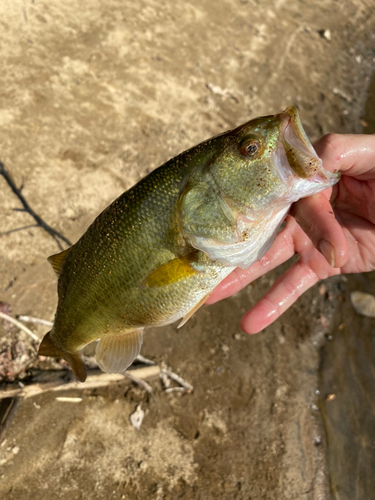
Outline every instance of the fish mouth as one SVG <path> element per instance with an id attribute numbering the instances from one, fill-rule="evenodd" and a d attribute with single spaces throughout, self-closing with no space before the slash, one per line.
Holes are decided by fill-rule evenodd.
<path id="1" fill-rule="evenodd" d="M 322 161 L 318 156 L 307 136 L 304 130 L 300 120 L 298 108 L 294 106 L 291 106 L 277 116 L 280 118 L 280 132 L 279 145 L 284 149 L 287 161 L 294 174 L 301 179 L 312 179 L 329 184 L 334 184 L 340 177 L 340 172 L 330 172 L 324 169 Z"/>

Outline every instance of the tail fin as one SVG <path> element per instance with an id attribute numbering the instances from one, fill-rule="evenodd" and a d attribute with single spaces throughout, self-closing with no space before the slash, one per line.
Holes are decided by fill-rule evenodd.
<path id="1" fill-rule="evenodd" d="M 79 351 L 75 353 L 71 353 L 65 352 L 58 348 L 51 337 L 51 332 L 48 332 L 43 339 L 39 347 L 38 354 L 40 355 L 59 358 L 64 358 L 71 366 L 76 377 L 80 382 L 84 382 L 86 379 L 86 368 L 83 359 L 83 355 Z"/>

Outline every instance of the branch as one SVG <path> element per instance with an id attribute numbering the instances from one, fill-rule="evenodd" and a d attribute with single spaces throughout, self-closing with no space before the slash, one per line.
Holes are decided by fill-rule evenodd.
<path id="1" fill-rule="evenodd" d="M 11 316 L 0 311 L 0 318 L 1 318 L 11 323 L 12 323 L 16 326 L 21 330 L 28 334 L 34 341 L 39 342 L 40 342 L 40 340 L 38 336 L 34 334 L 34 333 L 21 323 L 15 319 Z"/>
<path id="2" fill-rule="evenodd" d="M 72 244 L 66 237 L 59 232 L 54 229 L 50 226 L 31 208 L 29 204 L 25 198 L 22 194 L 23 185 L 18 189 L 10 173 L 6 168 L 4 164 L 0 160 L 0 173 L 4 178 L 14 193 L 22 203 L 23 207 L 22 209 L 15 209 L 27 212 L 33 217 L 36 222 L 38 226 L 42 227 L 47 233 L 49 233 L 56 242 L 61 250 L 64 250 L 59 240 L 61 240 L 67 244 L 67 245 L 71 246 Z"/>
<path id="3" fill-rule="evenodd" d="M 64 391 L 72 389 L 79 390 L 84 390 L 104 387 L 121 382 L 127 379 L 137 383 L 146 379 L 160 375 L 160 367 L 156 365 L 132 370 L 128 370 L 123 374 L 110 374 L 97 371 L 96 374 L 89 375 L 84 383 L 76 382 L 67 382 L 61 377 L 67 375 L 67 371 L 61 372 L 62 371 L 48 373 L 47 381 L 25 386 L 22 388 L 8 388 L 0 392 L 0 399 L 18 397 L 26 399 L 42 393 L 53 391 Z"/>

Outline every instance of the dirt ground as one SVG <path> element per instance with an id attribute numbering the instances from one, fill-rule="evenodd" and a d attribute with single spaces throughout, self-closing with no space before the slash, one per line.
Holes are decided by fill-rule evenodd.
<path id="1" fill-rule="evenodd" d="M 375 66 L 375 8 L 373 0 L 269 0 L 239 0 L 168 2 L 161 0 L 85 0 L 2 0 L 0 4 L 0 156 L 33 209 L 56 229 L 75 242 L 95 216 L 116 197 L 164 161 L 202 140 L 247 121 L 251 117 L 277 112 L 292 104 L 298 104 L 307 135 L 313 140 L 328 132 L 359 133 L 373 122 L 365 117 L 367 93 Z M 142 354 L 171 368 L 195 386 L 192 394 L 165 394 L 159 379 L 151 380 L 152 395 L 125 381 L 106 389 L 71 391 L 66 395 L 83 397 L 81 404 L 63 403 L 48 393 L 23 401 L 0 446 L 0 497 L 5 500 L 93 499 L 310 500 L 366 500 L 374 498 L 374 441 L 368 431 L 375 422 L 363 419 L 375 378 L 372 370 L 345 394 L 349 375 L 335 376 L 335 354 L 342 364 L 358 345 L 349 348 L 353 332 L 364 331 L 368 353 L 373 349 L 374 328 L 371 320 L 352 319 L 347 295 L 357 287 L 374 292 L 375 279 L 336 277 L 308 292 L 281 319 L 257 336 L 248 336 L 240 331 L 239 319 L 283 271 L 280 267 L 225 302 L 202 308 L 180 331 L 175 325 L 146 332 Z M 55 241 L 24 212 L 13 210 L 21 204 L 0 176 L 0 300 L 10 304 L 13 315 L 24 314 L 52 320 L 56 304 L 56 278 L 45 258 L 59 250 Z M 18 342 L 26 352 L 35 349 L 26 335 L 0 324 L 1 351 Z M 129 416 L 140 403 L 146 414 L 139 432 L 130 425 Z M 48 327 L 28 325 L 41 339 Z M 358 454 L 350 454 L 350 443 L 360 448 Z M 349 440 L 338 442 L 337 430 Z M 359 395 L 351 409 L 352 394 Z M 351 434 L 360 428 L 368 434 Z M 334 401 L 326 396 L 337 392 Z"/>

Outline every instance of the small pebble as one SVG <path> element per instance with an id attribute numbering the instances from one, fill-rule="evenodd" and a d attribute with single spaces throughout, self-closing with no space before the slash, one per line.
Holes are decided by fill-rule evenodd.
<path id="1" fill-rule="evenodd" d="M 319 30 L 318 32 L 322 38 L 326 39 L 327 41 L 331 41 L 332 37 L 331 35 L 331 31 L 328 29 L 322 29 L 324 30 Z"/>
<path id="2" fill-rule="evenodd" d="M 350 299 L 353 307 L 357 313 L 363 316 L 368 317 L 375 317 L 375 296 L 371 294 L 359 291 L 355 291 L 350 294 Z"/>
<path id="3" fill-rule="evenodd" d="M 141 427 L 145 414 L 146 413 L 142 410 L 141 405 L 138 405 L 135 411 L 130 416 L 130 420 L 131 424 L 135 429 L 139 430 Z"/>

